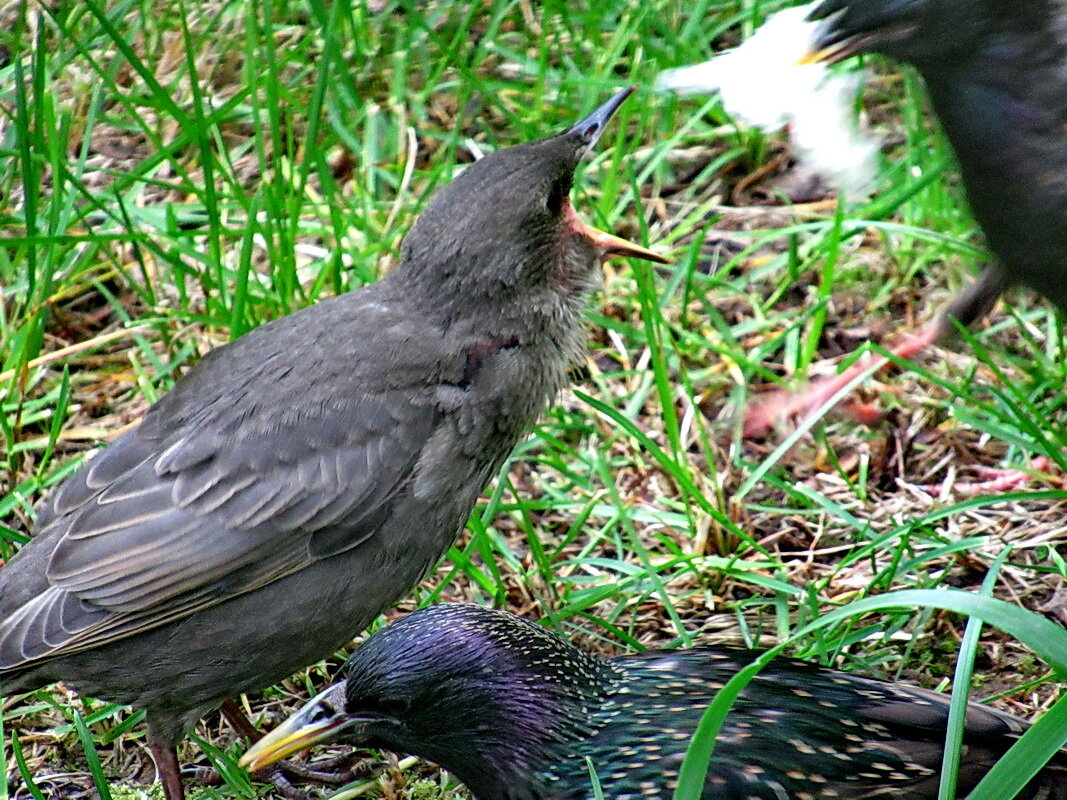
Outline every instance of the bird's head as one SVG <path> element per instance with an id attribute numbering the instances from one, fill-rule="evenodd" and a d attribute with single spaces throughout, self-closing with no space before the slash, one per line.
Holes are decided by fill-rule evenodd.
<path id="1" fill-rule="evenodd" d="M 1019 17 L 1047 13 L 1046 0 L 1028 1 L 1010 4 L 1002 0 L 825 0 L 815 5 L 807 19 L 823 21 L 816 31 L 812 61 L 838 61 L 860 52 L 880 53 L 925 69 L 935 69 L 956 63 L 986 45 L 987 32 L 1005 23 L 1012 25 L 1027 24 Z"/>
<path id="2" fill-rule="evenodd" d="M 333 741 L 418 755 L 438 763 L 460 778 L 478 797 L 503 797 L 499 789 L 551 762 L 551 749 L 583 735 L 597 690 L 615 677 L 610 664 L 580 651 L 539 626 L 507 613 L 466 604 L 444 604 L 417 611 L 369 637 L 344 666 L 345 679 L 316 696 L 246 753 L 240 763 L 255 770 L 317 743 Z"/>
<path id="3" fill-rule="evenodd" d="M 404 241 L 402 259 L 394 274 L 405 283 L 418 282 L 430 296 L 462 294 L 475 302 L 508 300 L 547 287 L 564 294 L 579 293 L 595 284 L 594 271 L 601 260 L 614 256 L 629 256 L 664 263 L 668 260 L 645 248 L 589 226 L 578 217 L 570 202 L 575 169 L 582 157 L 592 149 L 610 119 L 633 88 L 624 89 L 586 117 L 555 136 L 496 151 L 465 168 L 452 183 L 436 193 Z"/>

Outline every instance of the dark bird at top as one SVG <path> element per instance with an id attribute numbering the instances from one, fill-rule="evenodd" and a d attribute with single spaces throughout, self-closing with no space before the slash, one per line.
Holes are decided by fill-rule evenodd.
<path id="1" fill-rule="evenodd" d="M 977 278 L 943 309 L 934 323 L 894 351 L 907 358 L 955 330 L 953 319 L 966 326 L 981 318 L 1009 284 L 1025 284 L 1067 312 L 1067 14 L 1067 5 L 1061 0 L 823 0 L 808 17 L 823 22 L 815 35 L 813 60 L 839 61 L 858 53 L 877 53 L 913 65 L 924 78 L 933 108 L 957 156 L 966 196 L 994 257 Z M 852 370 L 800 403 L 780 404 L 777 410 L 795 413 L 818 406 L 856 376 Z M 770 415 L 750 414 L 749 433 L 757 436 L 771 424 Z"/>
<path id="2" fill-rule="evenodd" d="M 600 280 L 600 260 L 616 254 L 665 261 L 650 251 L 588 226 L 578 218 L 569 201 L 575 167 L 631 90 L 627 89 L 559 135 L 495 152 L 470 166 L 434 196 L 404 241 L 398 266 L 382 281 L 273 321 L 210 353 L 147 411 L 138 428 L 120 437 L 56 489 L 38 512 L 35 535 L 0 572 L 0 687 L 7 696 L 63 680 L 86 694 L 146 709 L 150 747 L 168 800 L 184 796 L 175 746 L 199 717 L 238 693 L 262 688 L 335 651 L 420 580 L 454 541 L 482 490 L 565 381 L 567 369 L 583 351 L 585 306 Z"/>
<path id="3" fill-rule="evenodd" d="M 691 735 L 717 691 L 760 653 L 734 646 L 650 651 L 607 660 L 582 652 L 545 629 L 509 613 L 465 604 L 444 604 L 415 612 L 369 637 L 342 668 L 343 679 L 315 697 L 245 754 L 241 763 L 260 767 L 316 743 L 332 740 L 416 755 L 436 762 L 464 782 L 478 800 L 593 800 L 590 765 L 596 772 L 603 797 L 613 800 L 670 800 Z M 702 796 L 706 800 L 932 800 L 936 799 L 950 697 L 927 690 L 875 680 L 784 658 L 773 661 L 745 687 L 720 730 Z M 973 703 L 968 708 L 957 795 L 964 797 L 1028 726 L 1023 719 Z M 1027 800 L 1067 799 L 1067 751 L 1060 751 L 1019 796 Z"/>

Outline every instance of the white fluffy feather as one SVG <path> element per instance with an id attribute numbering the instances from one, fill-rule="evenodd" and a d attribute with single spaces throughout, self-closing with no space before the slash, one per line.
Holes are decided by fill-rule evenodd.
<path id="1" fill-rule="evenodd" d="M 750 125 L 772 132 L 788 125 L 796 150 L 804 162 L 848 191 L 860 191 L 872 181 L 880 140 L 861 131 L 851 110 L 858 87 L 856 79 L 830 72 L 824 63 L 800 63 L 813 52 L 815 32 L 820 23 L 805 20 L 813 5 L 790 8 L 773 15 L 742 45 L 702 64 L 663 71 L 656 80 L 656 88 L 685 94 L 718 90 L 726 112 Z"/>

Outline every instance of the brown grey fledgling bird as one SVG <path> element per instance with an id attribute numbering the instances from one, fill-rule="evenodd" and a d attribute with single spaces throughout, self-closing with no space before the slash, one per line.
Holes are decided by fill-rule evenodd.
<path id="1" fill-rule="evenodd" d="M 568 201 L 575 167 L 632 89 L 626 89 L 560 135 L 496 152 L 473 164 L 433 198 L 406 238 L 396 270 L 374 285 L 325 301 L 259 328 L 206 356 L 128 432 L 62 484 L 39 511 L 35 537 L 0 571 L 0 684 L 6 696 L 62 680 L 84 693 L 146 709 L 149 744 L 168 800 L 184 797 L 175 746 L 199 717 L 238 693 L 262 688 L 335 651 L 420 580 L 456 538 L 479 494 L 564 382 L 567 368 L 582 353 L 584 309 L 599 280 L 601 259 L 618 254 L 664 262 L 653 252 L 584 225 Z"/>

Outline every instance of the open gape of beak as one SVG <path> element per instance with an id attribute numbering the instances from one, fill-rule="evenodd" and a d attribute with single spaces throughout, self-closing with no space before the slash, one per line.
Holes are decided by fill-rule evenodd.
<path id="1" fill-rule="evenodd" d="M 898 40 L 905 40 L 913 36 L 917 23 L 914 0 L 897 0 L 863 3 L 850 0 L 823 0 L 812 4 L 807 20 L 815 25 L 811 29 L 810 51 L 799 63 L 836 63 L 861 52 L 870 52 Z"/>
<path id="2" fill-rule="evenodd" d="M 598 229 L 584 222 L 568 202 L 566 210 L 567 220 L 574 231 L 588 239 L 594 246 L 600 259 L 604 260 L 616 256 L 637 258 L 663 264 L 670 263 L 670 259 L 656 253 L 640 245 L 633 243 L 607 232 Z"/>

